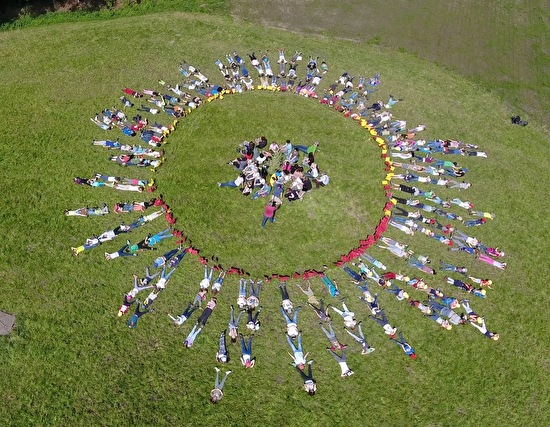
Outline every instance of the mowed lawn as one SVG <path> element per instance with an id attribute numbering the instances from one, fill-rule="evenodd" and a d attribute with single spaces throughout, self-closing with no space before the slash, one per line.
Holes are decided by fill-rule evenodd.
<path id="1" fill-rule="evenodd" d="M 546 134 L 536 122 L 523 129 L 509 124 L 509 111 L 495 96 L 455 74 L 416 57 L 369 44 L 269 29 L 224 18 L 171 13 L 97 22 L 64 24 L 0 33 L 2 114 L 5 126 L 1 147 L 4 190 L 0 221 L 3 237 L 0 253 L 1 309 L 18 315 L 17 328 L 10 337 L 0 340 L 0 415 L 7 425 L 185 425 L 244 424 L 327 425 L 335 423 L 394 425 L 544 425 L 548 423 L 548 295 L 546 291 L 549 225 L 542 205 L 548 196 L 549 147 Z M 74 186 L 71 178 L 103 172 L 121 175 L 121 170 L 107 160 L 108 153 L 91 146 L 91 140 L 106 136 L 88 120 L 97 112 L 116 103 L 123 87 L 158 88 L 157 80 L 178 81 L 178 63 L 186 59 L 218 82 L 222 81 L 213 61 L 236 49 L 242 54 L 269 48 L 273 64 L 279 47 L 325 57 L 331 69 L 322 85 L 326 86 L 345 70 L 355 75 L 381 73 L 380 99 L 394 93 L 405 100 L 394 107 L 394 115 L 412 125 L 427 124 L 426 138 L 453 138 L 479 145 L 490 157 L 457 159 L 468 168 L 472 188 L 462 193 L 444 193 L 472 200 L 478 209 L 496 213 L 497 219 L 474 231 L 481 240 L 505 250 L 508 269 L 502 273 L 415 237 L 410 246 L 438 261 L 450 257 L 496 282 L 485 301 L 471 301 L 501 338 L 497 343 L 486 339 L 469 326 L 447 332 L 380 290 L 381 304 L 417 350 L 418 360 L 409 360 L 368 318 L 357 291 L 340 269 L 328 269 L 364 326 L 375 352 L 363 357 L 342 332 L 341 340 L 349 344 L 349 363 L 356 375 L 342 380 L 337 363 L 325 352 L 326 341 L 303 295 L 289 282 L 292 299 L 303 306 L 299 323 L 303 331 L 304 347 L 313 359 L 319 393 L 311 399 L 301 388 L 301 380 L 289 363 L 276 283 L 269 284 L 262 293 L 262 326 L 253 343 L 258 366 L 247 372 L 240 366 L 236 344 L 230 345 L 232 373 L 219 406 L 207 402 L 213 382 L 217 337 L 227 324 L 229 307 L 237 298 L 237 276 L 227 277 L 217 310 L 191 350 L 180 345 L 192 323 L 175 330 L 167 315 L 179 312 L 195 294 L 203 267 L 189 255 L 154 305 L 155 312 L 142 318 L 137 329 L 131 331 L 116 314 L 124 292 L 130 291 L 133 273 L 141 275 L 154 254 L 105 262 L 102 247 L 74 258 L 68 249 L 124 220 L 113 215 L 101 218 L 64 218 L 64 209 L 129 199 L 130 195 Z M 220 261 L 248 265 L 257 274 L 327 265 L 374 227 L 384 201 L 380 181 L 384 174 L 377 149 L 359 125 L 312 101 L 285 94 L 259 92 L 236 95 L 203 106 L 181 122 L 167 144 L 167 162 L 157 173 L 159 188 L 180 219 L 178 223 L 207 254 L 220 254 Z M 355 180 L 340 189 L 351 197 L 331 206 L 340 197 L 337 180 L 276 223 L 261 237 L 254 226 L 228 237 L 223 246 L 209 231 L 218 218 L 238 229 L 241 213 L 254 225 L 261 220 L 261 206 L 214 185 L 218 180 L 232 178 L 227 162 L 241 139 L 265 134 L 274 139 L 322 140 L 319 163 L 342 177 L 346 161 Z M 355 202 L 360 208 L 329 235 L 316 235 L 296 212 L 309 206 L 330 221 L 342 222 Z M 300 262 L 277 242 L 286 227 L 292 227 Z M 413 276 L 417 273 L 376 248 L 375 256 Z M 213 183 L 199 196 L 186 187 L 188 179 Z M 317 295 L 326 295 L 318 278 L 311 281 Z M 363 217 L 366 225 L 356 237 L 352 234 Z M 162 226 L 153 224 L 142 232 L 157 231 Z M 112 242 L 104 250 L 117 250 L 119 242 Z M 401 239 L 399 232 L 389 229 L 388 235 Z M 440 276 L 432 284 L 445 287 Z M 163 241 L 158 253 L 171 246 Z"/>

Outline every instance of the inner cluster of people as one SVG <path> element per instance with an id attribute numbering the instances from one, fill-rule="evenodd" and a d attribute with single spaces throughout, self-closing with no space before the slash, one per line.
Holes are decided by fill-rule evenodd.
<path id="1" fill-rule="evenodd" d="M 275 213 L 282 204 L 284 199 L 290 202 L 301 200 L 312 190 L 328 185 L 330 179 L 327 173 L 319 170 L 315 157 L 319 144 L 318 140 L 309 145 L 293 145 L 289 139 L 283 145 L 273 141 L 270 144 L 264 135 L 252 141 L 245 141 L 238 147 L 238 156 L 227 163 L 236 169 L 238 176 L 233 180 L 225 182 L 218 182 L 218 187 L 238 188 L 242 194 L 254 200 L 260 198 L 268 198 L 261 227 L 265 227 L 267 221 L 275 222 Z"/>
<path id="2" fill-rule="evenodd" d="M 472 184 L 463 179 L 468 170 L 456 162 L 437 157 L 445 155 L 488 157 L 478 146 L 460 141 L 416 138 L 427 126 L 408 127 L 406 121 L 394 118 L 392 110 L 402 99 L 390 95 L 386 102 L 369 100 L 381 85 L 379 73 L 369 77 L 352 75 L 346 70 L 325 89 L 319 89 L 329 70 L 326 60 L 312 54 L 302 68 L 302 53 L 298 50 L 287 60 L 284 49 L 278 49 L 275 71 L 271 64 L 268 51 L 251 52 L 243 57 L 234 52 L 214 62 L 224 79 L 221 85 L 215 84 L 197 68 L 184 61 L 179 65 L 182 81 L 173 85 L 160 79 L 160 90 L 146 89 L 138 91 L 125 87 L 119 100 L 121 107 L 106 108 L 92 118 L 92 122 L 106 132 L 118 128 L 126 139 L 138 136 L 147 146 L 120 142 L 119 138 L 92 141 L 92 145 L 119 152 L 109 159 L 123 167 L 140 166 L 156 170 L 165 160 L 165 151 L 160 148 L 181 119 L 206 102 L 222 98 L 226 94 L 260 89 L 287 92 L 314 99 L 357 121 L 369 131 L 381 149 L 386 169 L 385 189 L 389 201 L 384 209 L 385 215 L 374 236 L 369 236 L 358 250 L 352 250 L 337 263 L 356 285 L 363 312 L 357 316 L 350 301 L 340 297 L 339 286 L 324 272 L 314 274 L 320 279 L 322 297 L 316 295 L 310 279 L 302 276 L 295 286 L 308 298 L 304 305 L 319 318 L 318 341 L 328 340 L 326 350 L 339 366 L 342 378 L 355 374 L 348 364 L 348 356 L 358 352 L 365 356 L 375 351 L 365 337 L 366 328 L 381 326 L 380 332 L 412 359 L 417 357 L 415 350 L 380 305 L 378 292 L 371 290 L 372 285 L 414 308 L 424 317 L 446 330 L 458 325 L 470 324 L 491 340 L 498 340 L 500 335 L 487 329 L 484 317 L 474 312 L 468 298 L 470 294 L 484 299 L 493 282 L 446 258 L 454 251 L 466 252 L 481 261 L 503 270 L 508 264 L 499 260 L 505 255 L 499 248 L 487 245 L 456 227 L 478 227 L 495 218 L 493 213 L 475 210 L 472 202 L 457 197 L 449 198 L 435 194 L 448 189 L 467 190 Z M 237 171 L 235 180 L 217 183 L 221 187 L 238 188 L 245 197 L 267 200 L 261 227 L 275 220 L 275 214 L 285 199 L 289 202 L 301 200 L 313 189 L 326 186 L 331 178 L 315 163 L 319 142 L 312 142 L 307 145 L 295 144 L 291 139 L 279 144 L 263 136 L 240 144 L 237 157 L 227 163 Z M 176 218 L 160 196 L 148 201 L 119 202 L 111 212 L 106 205 L 66 210 L 65 216 L 88 217 L 137 212 L 156 207 L 157 211 L 140 217 L 130 224 L 123 223 L 71 249 L 77 255 L 164 216 L 169 226 L 133 244 L 128 240 L 118 251 L 104 253 L 107 260 L 136 255 L 140 252 L 157 250 L 156 244 L 173 236 L 181 239 L 167 251 L 154 259 L 152 268 L 146 267 L 143 279 L 134 274 L 133 287 L 123 297 L 117 316 L 122 317 L 136 306 L 126 325 L 135 329 L 140 317 L 153 311 L 152 304 L 167 286 L 186 254 L 197 255 L 199 251 L 190 245 L 184 248 L 185 236 L 173 227 Z M 195 292 L 191 293 L 180 314 L 167 314 L 176 327 L 182 327 L 196 312 L 200 313 L 182 343 L 187 348 L 193 347 L 215 309 L 227 274 L 239 275 L 236 304 L 224 307 L 229 316 L 227 328 L 220 332 L 215 355 L 216 362 L 222 365 L 231 363 L 230 353 L 238 351 L 240 364 L 246 369 L 253 368 L 258 361 L 252 347 L 260 328 L 260 295 L 274 287 L 266 275 L 264 280 L 251 279 L 244 270 L 233 267 L 225 270 L 214 257 L 210 260 L 198 255 L 204 274 Z M 278 326 L 287 343 L 292 367 L 297 371 L 307 394 L 315 395 L 318 383 L 313 375 L 313 359 L 307 357 L 319 348 L 318 343 L 307 343 L 308 352 L 304 352 L 301 325 L 297 317 L 302 307 L 292 301 L 285 279 L 278 282 L 281 302 Z M 154 180 L 97 174 L 91 178 L 74 177 L 75 184 L 141 193 L 157 190 Z M 438 267 L 433 265 L 430 257 L 413 250 L 410 236 L 427 236 L 447 246 Z M 224 385 L 233 370 L 227 370 L 220 381 L 220 368 L 215 367 L 216 376 L 210 399 L 214 404 L 222 400 Z M 394 272 L 365 250 L 372 246 L 380 252 L 389 250 L 396 265 Z M 401 270 L 409 270 L 433 277 L 443 271 L 441 286 L 429 286 L 425 278 L 402 274 Z M 388 225 L 405 234 L 405 242 L 383 234 Z M 164 125 L 142 115 L 154 115 L 165 113 L 171 123 Z M 355 349 L 342 343 L 339 331 L 356 343 Z M 142 302 L 138 293 L 146 290 L 150 292 Z M 243 315 L 246 319 L 246 328 L 238 328 Z M 324 296 L 334 299 L 326 304 Z"/>

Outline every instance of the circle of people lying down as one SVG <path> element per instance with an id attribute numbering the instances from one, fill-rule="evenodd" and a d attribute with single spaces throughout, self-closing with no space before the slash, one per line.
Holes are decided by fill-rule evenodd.
<path id="1" fill-rule="evenodd" d="M 274 274 L 256 280 L 239 267 L 223 268 L 215 257 L 204 257 L 175 226 L 176 219 L 161 196 L 145 200 L 115 203 L 114 214 L 138 212 L 141 216 L 130 224 L 123 223 L 71 249 L 75 256 L 164 218 L 169 226 L 132 244 L 129 239 L 117 252 L 105 252 L 105 260 L 138 255 L 142 251 L 156 250 L 155 245 L 165 239 L 176 238 L 174 248 L 156 258 L 151 268 L 145 266 L 145 277 L 134 276 L 133 286 L 124 296 L 117 316 L 122 317 L 133 310 L 127 325 L 134 329 L 143 315 L 151 312 L 154 301 L 164 291 L 186 254 L 194 255 L 204 267 L 204 276 L 192 301 L 177 315 L 168 315 L 178 328 L 189 321 L 197 310 L 200 314 L 182 344 L 191 348 L 217 306 L 217 297 L 228 274 L 238 277 L 237 309 L 230 305 L 228 328 L 219 334 L 219 347 L 211 350 L 220 364 L 231 363 L 230 343 L 239 343 L 238 358 L 244 368 L 253 368 L 257 360 L 251 349 L 255 334 L 260 328 L 260 293 L 266 284 L 277 281 L 281 297 L 281 315 L 286 325 L 286 338 L 291 349 L 292 365 L 298 373 L 308 394 L 315 395 L 317 386 L 308 352 L 304 351 L 298 317 L 301 308 L 291 298 L 287 284 L 294 281 L 294 290 L 307 296 L 307 305 L 320 319 L 320 334 L 328 339 L 327 350 L 339 365 L 343 378 L 354 374 L 348 363 L 348 347 L 342 344 L 332 322 L 343 323 L 345 336 L 351 336 L 362 356 L 374 352 L 364 333 L 362 320 L 367 318 L 376 325 L 410 358 L 416 359 L 416 351 L 379 303 L 379 294 L 388 293 L 443 329 L 450 330 L 455 326 L 470 325 L 490 339 L 498 340 L 500 335 L 487 329 L 484 317 L 473 311 L 469 297 L 484 299 L 493 283 L 491 279 L 473 274 L 464 267 L 443 259 L 438 267 L 432 266 L 429 258 L 396 239 L 383 235 L 390 226 L 409 236 L 420 236 L 419 247 L 422 239 L 436 239 L 447 250 L 465 252 L 479 261 L 504 270 L 508 264 L 499 260 L 505 255 L 500 249 L 484 244 L 467 231 L 495 219 L 494 213 L 475 210 L 471 202 L 457 197 L 447 201 L 437 196 L 437 187 L 466 191 L 472 185 L 463 178 L 467 172 L 452 156 L 488 156 L 476 146 L 453 140 L 425 140 L 416 136 L 427 126 L 407 127 L 406 121 L 395 119 L 392 108 L 401 100 L 390 95 L 387 102 L 369 100 L 381 84 L 379 75 L 354 77 L 345 71 L 319 95 L 321 82 L 329 73 L 327 61 L 311 56 L 302 79 L 298 78 L 297 70 L 303 55 L 297 51 L 288 62 L 284 50 L 278 49 L 279 74 L 274 73 L 267 52 L 248 56 L 257 78 L 248 73 L 246 60 L 235 53 L 226 55 L 226 62 L 215 61 L 224 79 L 224 85 L 215 85 L 197 68 L 185 62 L 178 67 L 184 80 L 174 85 L 159 80 L 160 88 L 137 91 L 124 87 L 119 107 L 106 108 L 90 120 L 104 131 L 121 130 L 124 143 L 115 138 L 92 141 L 93 145 L 120 152 L 109 159 L 125 167 L 133 166 L 155 170 L 165 162 L 163 147 L 179 122 L 205 102 L 222 100 L 225 96 L 252 90 L 271 90 L 312 98 L 354 120 L 369 133 L 380 149 L 386 175 L 382 182 L 388 199 L 374 233 L 360 240 L 358 245 L 332 263 L 349 275 L 368 314 L 357 316 L 340 297 L 339 286 L 329 277 L 327 265 L 322 271 L 312 269 L 290 275 Z M 275 184 L 284 176 L 294 176 L 302 152 L 305 156 L 299 168 L 302 177 L 319 181 L 318 186 L 326 185 L 329 179 L 322 181 L 313 157 L 318 143 L 308 146 L 293 146 L 290 140 L 279 146 L 262 138 L 241 144 L 238 158 L 229 163 L 245 175 L 219 186 L 239 187 L 244 195 L 281 203 L 281 186 Z M 73 178 L 76 184 L 92 188 L 105 187 L 119 191 L 143 193 L 156 191 L 156 180 L 103 175 L 99 173 L 90 178 Z M 66 216 L 87 217 L 112 214 L 109 206 L 104 205 L 64 211 Z M 453 292 L 429 285 L 430 280 L 399 272 L 404 268 L 434 276 L 438 269 L 446 272 L 442 283 Z M 392 252 L 396 266 L 389 268 L 367 251 L 372 246 Z M 210 398 L 214 404 L 223 397 L 223 388 L 230 369 L 221 380 L 216 366 L 216 379 Z M 258 172 L 277 156 L 287 170 L 278 170 L 269 177 Z M 298 200 L 310 189 L 290 187 L 296 191 L 287 199 Z M 330 304 L 318 295 L 317 278 L 322 288 L 323 295 L 335 299 Z M 246 337 L 239 328 L 239 322 L 245 316 Z M 142 302 L 137 296 L 142 290 L 150 292 Z M 132 142 L 139 136 L 145 146 Z M 136 110 L 131 120 L 126 113 Z M 263 224 L 274 217 L 264 216 Z"/>

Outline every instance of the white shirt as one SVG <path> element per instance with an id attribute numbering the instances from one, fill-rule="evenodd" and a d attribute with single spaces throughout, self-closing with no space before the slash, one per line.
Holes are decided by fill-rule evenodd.
<path id="1" fill-rule="evenodd" d="M 111 260 L 115 258 L 119 257 L 119 253 L 118 252 L 110 253 L 105 252 L 105 257 L 107 260 Z"/>
<path id="2" fill-rule="evenodd" d="M 330 179 L 328 175 L 324 174 L 322 174 L 318 179 L 318 181 L 322 183 L 323 185 L 327 185 L 328 184 Z"/>
<path id="3" fill-rule="evenodd" d="M 291 301 L 288 299 L 284 299 L 282 303 L 283 310 L 287 311 L 287 312 L 292 310 L 293 306 Z"/>
<path id="4" fill-rule="evenodd" d="M 162 278 L 160 279 L 159 279 L 155 286 L 159 289 L 164 289 L 166 285 L 167 281 L 167 279 L 166 278 Z"/>
<path id="5" fill-rule="evenodd" d="M 393 335 L 395 332 L 394 328 L 392 328 L 390 324 L 386 324 L 382 327 L 384 328 L 384 332 L 388 335 Z"/>
<path id="6" fill-rule="evenodd" d="M 247 302 L 246 297 L 241 295 L 240 294 L 237 300 L 237 304 L 240 309 L 242 309 L 246 306 Z"/>
<path id="7" fill-rule="evenodd" d="M 107 231 L 99 236 L 99 241 L 103 243 L 104 242 L 109 241 L 115 238 L 116 236 L 116 234 L 111 230 Z"/>
<path id="8" fill-rule="evenodd" d="M 294 361 L 296 365 L 305 365 L 306 363 L 306 361 L 303 352 L 295 352 L 294 355 Z"/>

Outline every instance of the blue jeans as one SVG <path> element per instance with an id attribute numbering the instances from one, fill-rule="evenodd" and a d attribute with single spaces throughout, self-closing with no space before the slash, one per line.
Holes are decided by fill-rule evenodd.
<path id="1" fill-rule="evenodd" d="M 248 345 L 246 344 L 243 336 L 241 334 L 241 347 L 242 353 L 243 355 L 247 354 L 251 356 L 252 354 L 252 335 L 250 338 L 249 336 Z"/>
<path id="2" fill-rule="evenodd" d="M 275 222 L 275 218 L 273 217 L 268 217 L 264 216 L 263 221 L 262 219 L 261 227 L 265 227 L 266 222 L 267 224 L 268 218 L 272 223 Z"/>
<path id="3" fill-rule="evenodd" d="M 219 353 L 227 355 L 226 341 L 225 336 L 225 331 L 223 331 L 220 336 L 219 341 Z"/>
<path id="4" fill-rule="evenodd" d="M 229 182 L 224 182 L 220 183 L 219 187 L 230 187 L 234 188 L 238 187 L 233 180 Z"/>

